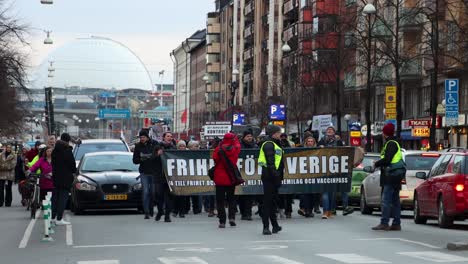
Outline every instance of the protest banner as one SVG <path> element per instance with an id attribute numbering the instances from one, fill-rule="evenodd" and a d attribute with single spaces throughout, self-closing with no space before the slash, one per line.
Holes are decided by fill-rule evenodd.
<path id="1" fill-rule="evenodd" d="M 319 193 L 330 191 L 335 192 L 350 191 L 354 154 L 354 147 L 338 147 L 334 148 L 295 148 L 285 149 L 284 162 L 285 167 L 284 178 L 280 193 L 286 194 Z M 175 195 L 214 195 L 214 182 L 208 178 L 208 169 L 215 165 L 211 157 L 212 150 L 202 150 L 188 151 L 165 151 L 162 157 L 164 171 L 170 188 Z M 236 187 L 236 195 L 248 195 L 263 194 L 261 175 L 262 167 L 258 165 L 258 149 L 254 150 L 241 150 L 237 165 L 245 181 L 243 185 Z"/>

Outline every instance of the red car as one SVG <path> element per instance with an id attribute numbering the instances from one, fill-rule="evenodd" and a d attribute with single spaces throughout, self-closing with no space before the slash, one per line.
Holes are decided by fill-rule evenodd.
<path id="1" fill-rule="evenodd" d="M 434 165 L 428 175 L 424 172 L 418 172 L 415 177 L 426 180 L 414 190 L 414 222 L 417 224 L 425 224 L 428 218 L 434 218 L 438 220 L 438 223 L 441 228 L 446 228 L 451 226 L 454 220 L 465 220 L 468 216 L 468 150 L 457 149 L 443 153 Z"/>

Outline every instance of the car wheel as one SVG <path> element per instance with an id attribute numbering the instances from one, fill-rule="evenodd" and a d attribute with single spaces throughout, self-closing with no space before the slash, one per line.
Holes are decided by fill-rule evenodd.
<path id="1" fill-rule="evenodd" d="M 453 225 L 453 218 L 450 217 L 446 215 L 445 208 L 442 197 L 439 198 L 438 215 L 438 224 L 440 228 L 447 228 Z"/>
<path id="2" fill-rule="evenodd" d="M 79 203 L 76 199 L 75 197 L 75 200 L 72 194 L 71 209 L 71 210 L 74 214 L 75 215 L 82 215 L 84 211 L 83 210 L 79 205 Z"/>
<path id="3" fill-rule="evenodd" d="M 415 193 L 413 204 L 414 218 L 414 222 L 417 224 L 426 224 L 427 220 L 427 217 L 424 217 L 420 215 L 420 208 L 418 199 L 416 194 Z"/>
<path id="4" fill-rule="evenodd" d="M 138 208 L 137 206 L 137 211 L 139 214 L 143 214 L 144 212 L 144 211 L 143 207 L 139 206 Z"/>
<path id="5" fill-rule="evenodd" d="M 361 214 L 368 215 L 372 214 L 373 209 L 372 208 L 368 206 L 366 201 L 364 188 L 361 188 L 360 203 L 360 208 Z"/>

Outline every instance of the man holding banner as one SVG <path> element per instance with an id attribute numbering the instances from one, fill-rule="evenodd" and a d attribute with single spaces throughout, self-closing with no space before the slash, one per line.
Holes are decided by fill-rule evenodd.
<path id="1" fill-rule="evenodd" d="M 282 181 L 284 168 L 283 156 L 284 152 L 280 145 L 281 127 L 273 125 L 268 125 L 266 129 L 268 137 L 261 145 L 258 159 L 258 163 L 262 168 L 261 181 L 262 179 L 264 193 L 262 222 L 263 220 L 263 235 L 269 235 L 280 232 L 282 229 L 278 223 L 276 213 L 277 209 L 276 200 L 278 196 L 278 191 Z M 271 232 L 269 228 L 270 221 L 273 228 Z"/>

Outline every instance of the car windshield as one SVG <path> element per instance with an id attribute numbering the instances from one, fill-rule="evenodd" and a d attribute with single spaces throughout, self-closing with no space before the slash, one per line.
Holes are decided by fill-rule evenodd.
<path id="1" fill-rule="evenodd" d="M 99 152 L 120 151 L 121 151 L 127 152 L 128 151 L 124 143 L 93 143 L 91 144 L 82 144 L 76 147 L 75 158 L 77 160 L 81 160 L 84 155 L 88 153 Z"/>
<path id="2" fill-rule="evenodd" d="M 365 156 L 363 160 L 357 167 L 359 169 L 363 169 L 363 168 L 368 166 L 372 166 L 374 161 L 376 161 L 380 159 L 378 156 Z"/>
<path id="3" fill-rule="evenodd" d="M 91 156 L 83 158 L 82 165 L 80 171 L 84 173 L 89 172 L 93 172 L 116 171 L 121 171 L 138 172 L 138 166 L 133 163 L 131 155 L 101 155 L 97 156 Z"/>
<path id="4" fill-rule="evenodd" d="M 416 155 L 406 155 L 405 159 L 406 167 L 407 170 L 430 170 L 439 157 L 440 156 L 424 156 L 420 154 Z"/>

